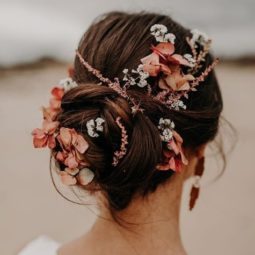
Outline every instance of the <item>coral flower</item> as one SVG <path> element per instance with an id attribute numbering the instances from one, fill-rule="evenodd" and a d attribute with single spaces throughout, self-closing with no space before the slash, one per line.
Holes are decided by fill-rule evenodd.
<path id="1" fill-rule="evenodd" d="M 71 129 L 63 127 L 61 127 L 60 130 L 58 138 L 57 138 L 58 140 L 65 150 L 70 151 L 72 150 L 72 147 L 82 154 L 88 149 L 88 145 L 87 141 L 83 138 L 83 136 L 78 134 L 75 130 L 76 129 Z"/>
<path id="2" fill-rule="evenodd" d="M 61 126 L 59 134 L 57 138 L 62 148 L 62 151 L 61 151 L 56 154 L 56 159 L 60 161 L 68 167 L 68 168 L 73 169 L 77 168 L 80 165 L 84 166 L 87 165 L 81 157 L 81 154 L 85 153 L 89 146 L 86 140 L 73 129 L 66 128 Z"/>
<path id="3" fill-rule="evenodd" d="M 194 77 L 191 75 L 187 75 L 183 74 L 181 69 L 181 65 L 191 67 L 192 63 L 182 56 L 178 54 L 174 54 L 175 48 L 173 43 L 167 42 L 161 42 L 156 46 L 152 46 L 152 50 L 153 52 L 149 55 L 141 59 L 141 61 L 143 64 L 143 70 L 149 73 L 150 76 L 156 77 L 161 72 L 163 73 L 163 77 L 159 81 L 159 86 L 161 89 L 168 90 L 170 89 L 174 91 L 183 90 L 188 90 L 190 87 L 188 82 L 194 80 Z"/>
<path id="4" fill-rule="evenodd" d="M 152 46 L 152 50 L 153 52 L 149 55 L 141 59 L 142 64 L 143 62 L 143 67 L 144 71 L 149 73 L 150 76 L 154 76 L 155 77 L 161 72 L 162 72 L 167 75 L 169 75 L 172 73 L 171 69 L 168 65 L 181 65 L 190 66 L 190 65 L 189 61 L 182 56 L 178 54 L 174 54 L 175 48 L 173 44 L 165 42 L 161 42 L 156 46 Z"/>
<path id="5" fill-rule="evenodd" d="M 61 105 L 61 101 L 64 94 L 64 88 L 54 87 L 51 91 L 52 96 L 53 96 L 50 100 L 50 108 L 53 109 L 57 110 L 60 109 Z"/>
<path id="6" fill-rule="evenodd" d="M 175 131 L 173 131 L 173 138 L 167 143 L 168 150 L 164 150 L 163 154 L 164 156 L 164 162 L 157 165 L 156 168 L 159 170 L 164 170 L 162 171 L 171 170 L 177 172 L 181 172 L 182 168 L 183 165 L 187 165 L 188 161 L 185 156 L 183 152 L 182 146 L 183 140 L 179 134 Z"/>
<path id="7" fill-rule="evenodd" d="M 77 180 L 75 176 L 71 175 L 65 171 L 61 171 L 59 172 L 61 180 L 64 185 L 69 185 L 67 186 L 74 185 L 77 183 Z"/>
<path id="8" fill-rule="evenodd" d="M 194 78 L 192 75 L 188 74 L 186 75 L 182 74 L 182 72 L 179 66 L 172 68 L 172 72 L 171 74 L 166 76 L 159 80 L 159 86 L 162 90 L 163 89 L 169 90 L 170 89 L 174 91 L 188 90 L 190 87 L 190 85 L 189 82 L 195 79 Z"/>
<path id="9" fill-rule="evenodd" d="M 60 123 L 56 121 L 52 121 L 44 120 L 43 123 L 42 129 L 37 128 L 32 131 L 33 139 L 33 143 L 35 148 L 42 148 L 47 146 L 47 144 L 49 148 L 52 149 L 56 146 L 56 142 L 55 140 L 54 133 L 56 130 L 59 124 Z"/>

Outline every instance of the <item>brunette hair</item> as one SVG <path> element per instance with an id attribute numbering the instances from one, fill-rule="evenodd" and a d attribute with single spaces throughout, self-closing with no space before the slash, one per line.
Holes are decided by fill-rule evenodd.
<path id="1" fill-rule="evenodd" d="M 223 106 L 221 92 L 214 71 L 209 74 L 205 80 L 199 86 L 197 92 L 190 92 L 188 100 L 184 100 L 188 110 L 171 110 L 145 93 L 143 89 L 133 86 L 128 89 L 128 93 L 134 98 L 138 99 L 144 112 L 133 115 L 130 106 L 126 100 L 109 87 L 102 85 L 98 85 L 99 81 L 85 69 L 77 57 L 75 58 L 73 79 L 80 85 L 68 91 L 63 97 L 61 106 L 62 110 L 58 117 L 61 126 L 75 128 L 77 132 L 81 133 L 89 143 L 89 148 L 85 155 L 95 174 L 94 184 L 106 195 L 111 211 L 119 211 L 127 207 L 136 193 L 144 196 L 153 191 L 162 183 L 169 179 L 175 173 L 171 171 L 156 171 L 155 166 L 161 161 L 162 153 L 162 143 L 157 126 L 160 117 L 169 118 L 174 121 L 176 131 L 184 138 L 184 148 L 195 149 L 199 146 L 213 140 L 217 134 L 220 116 Z M 84 59 L 105 76 L 112 80 L 117 77 L 121 80 L 123 76 L 123 68 L 134 69 L 138 66 L 141 58 L 150 54 L 150 46 L 155 43 L 154 38 L 150 33 L 150 27 L 155 24 L 164 24 L 170 32 L 176 35 L 176 53 L 180 54 L 191 53 L 185 37 L 191 36 L 190 30 L 185 28 L 167 16 L 159 14 L 143 12 L 138 13 L 111 12 L 97 18 L 84 34 L 79 44 L 78 49 Z M 117 166 L 112 166 L 113 153 L 120 147 L 121 131 L 114 120 L 121 116 L 122 123 L 126 126 L 129 141 L 127 153 Z M 86 121 L 98 117 L 105 119 L 104 133 L 97 138 L 90 138 L 85 131 Z M 205 69 L 213 60 L 212 54 L 208 54 L 201 69 Z M 95 185 L 88 185 L 83 188 L 90 190 L 94 189 Z"/>

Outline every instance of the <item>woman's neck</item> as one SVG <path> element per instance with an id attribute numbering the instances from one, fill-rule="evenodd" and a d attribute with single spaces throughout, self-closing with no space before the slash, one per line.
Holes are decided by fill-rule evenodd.
<path id="1" fill-rule="evenodd" d="M 95 223 L 89 234 L 90 242 L 95 238 L 98 248 L 102 247 L 103 253 L 101 254 L 107 254 L 107 248 L 111 250 L 109 254 L 150 255 L 182 255 L 186 254 L 181 241 L 179 225 L 180 204 L 181 200 L 183 182 L 183 178 L 181 174 L 175 174 L 169 182 L 164 185 L 160 185 L 156 191 L 145 198 L 138 198 L 134 199 L 128 208 L 117 214 L 118 218 L 123 219 L 123 227 L 113 220 L 109 212 L 105 206 L 102 210 L 101 215 Z M 103 218 L 109 218 L 112 220 L 106 220 Z M 129 221 L 131 224 L 124 223 Z"/>

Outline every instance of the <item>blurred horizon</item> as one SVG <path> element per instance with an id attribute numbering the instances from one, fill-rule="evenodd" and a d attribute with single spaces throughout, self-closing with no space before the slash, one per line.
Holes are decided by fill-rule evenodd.
<path id="1" fill-rule="evenodd" d="M 190 28 L 197 28 L 207 33 L 213 40 L 213 52 L 219 57 L 232 61 L 238 59 L 255 59 L 255 34 L 253 33 L 255 26 L 255 1 L 249 0 L 238 1 L 218 0 L 213 1 L 205 0 L 183 1 L 170 1 L 158 0 L 155 7 L 155 1 L 137 0 L 124 1 L 108 0 L 107 5 L 101 0 L 88 1 L 78 0 L 65 2 L 57 0 L 39 0 L 35 1 L 29 0 L 11 0 L 13 1 L 2 0 L 0 4 L 0 24 L 1 34 L 0 41 L 1 45 L 0 56 L 0 67 L 9 67 L 36 62 L 41 59 L 48 58 L 58 61 L 70 62 L 74 55 L 74 51 L 82 35 L 93 20 L 99 15 L 112 10 L 125 11 L 143 11 L 158 12 L 169 15 L 182 24 Z"/>

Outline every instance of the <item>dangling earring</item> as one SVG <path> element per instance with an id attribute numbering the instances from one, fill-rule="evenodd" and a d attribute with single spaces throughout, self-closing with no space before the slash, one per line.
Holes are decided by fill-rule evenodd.
<path id="1" fill-rule="evenodd" d="M 204 170 L 204 164 L 205 158 L 203 157 L 201 158 L 200 158 L 195 169 L 195 175 L 194 177 L 195 179 L 191 189 L 190 196 L 189 209 L 192 210 L 194 208 L 196 201 L 197 200 L 199 196 L 200 186 L 200 180 L 203 174 Z"/>

